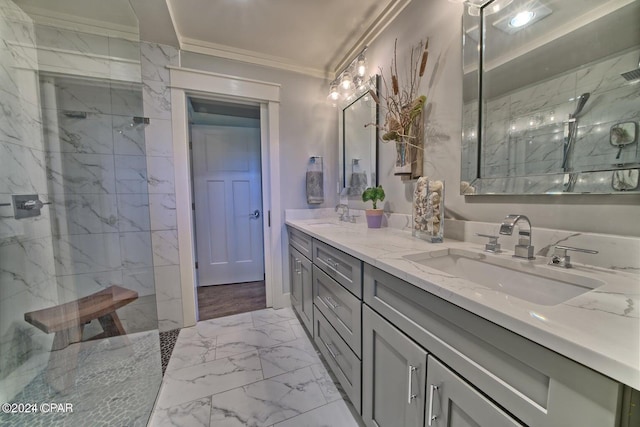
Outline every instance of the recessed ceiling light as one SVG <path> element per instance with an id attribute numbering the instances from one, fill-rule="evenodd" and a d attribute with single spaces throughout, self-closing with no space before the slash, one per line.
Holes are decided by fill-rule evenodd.
<path id="1" fill-rule="evenodd" d="M 521 27 L 527 24 L 535 17 L 535 13 L 531 11 L 522 11 L 515 15 L 509 22 L 509 27 L 516 28 Z"/>

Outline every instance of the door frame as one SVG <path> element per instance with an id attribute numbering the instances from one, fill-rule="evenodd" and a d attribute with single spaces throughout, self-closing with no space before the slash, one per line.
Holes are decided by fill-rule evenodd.
<path id="1" fill-rule="evenodd" d="M 281 234 L 283 223 L 280 189 L 279 126 L 280 92 L 279 84 L 191 69 L 169 66 L 172 113 L 173 154 L 175 174 L 176 211 L 177 215 L 183 321 L 184 327 L 195 325 L 197 318 L 197 302 L 193 228 L 192 205 L 192 189 L 189 147 L 189 129 L 187 103 L 187 96 L 211 98 L 233 101 L 255 102 L 260 105 L 262 188 L 263 199 L 262 204 L 263 220 L 266 302 L 267 307 L 281 308 L 287 305 L 287 300 L 282 287 L 284 280 L 282 271 Z"/>

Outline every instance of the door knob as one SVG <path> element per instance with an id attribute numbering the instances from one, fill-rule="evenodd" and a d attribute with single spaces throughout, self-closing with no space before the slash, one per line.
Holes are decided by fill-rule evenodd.
<path id="1" fill-rule="evenodd" d="M 256 209 L 254 212 L 249 215 L 251 219 L 258 219 L 260 216 L 260 211 Z"/>

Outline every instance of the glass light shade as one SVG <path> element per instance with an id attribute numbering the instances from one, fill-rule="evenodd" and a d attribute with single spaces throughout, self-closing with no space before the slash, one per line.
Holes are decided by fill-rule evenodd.
<path id="1" fill-rule="evenodd" d="M 343 72 L 340 85 L 342 90 L 344 91 L 348 91 L 353 88 L 353 81 L 351 73 L 349 70 Z"/>
<path id="2" fill-rule="evenodd" d="M 336 83 L 332 83 L 330 86 L 330 92 L 328 96 L 329 100 L 333 101 L 337 101 L 340 97 L 340 94 L 338 90 L 338 86 Z"/>
<path id="3" fill-rule="evenodd" d="M 366 72 L 366 59 L 362 53 L 358 58 L 356 65 L 356 72 L 358 76 L 363 77 L 365 76 Z"/>

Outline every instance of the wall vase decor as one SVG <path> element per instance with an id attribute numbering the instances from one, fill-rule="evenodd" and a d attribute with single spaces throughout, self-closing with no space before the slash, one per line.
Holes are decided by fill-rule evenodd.
<path id="1" fill-rule="evenodd" d="M 411 167 L 412 163 L 411 154 L 411 146 L 406 142 L 409 138 L 404 136 L 400 141 L 396 141 L 395 145 L 396 147 L 396 159 L 394 171 L 394 175 L 411 175 Z"/>
<path id="2" fill-rule="evenodd" d="M 400 81 L 400 75 L 398 71 L 397 50 L 397 39 L 396 41 L 391 64 L 389 77 L 385 76 L 382 69 L 380 69 L 383 89 L 379 96 L 370 91 L 371 97 L 382 109 L 385 118 L 383 126 L 372 123 L 382 131 L 381 142 L 395 142 L 396 158 L 394 174 L 400 176 L 404 179 L 414 179 L 423 175 L 424 128 L 424 111 L 427 99 L 425 95 L 418 95 L 420 82 L 425 73 L 428 59 L 428 41 L 420 43 L 410 51 L 406 80 Z"/>

